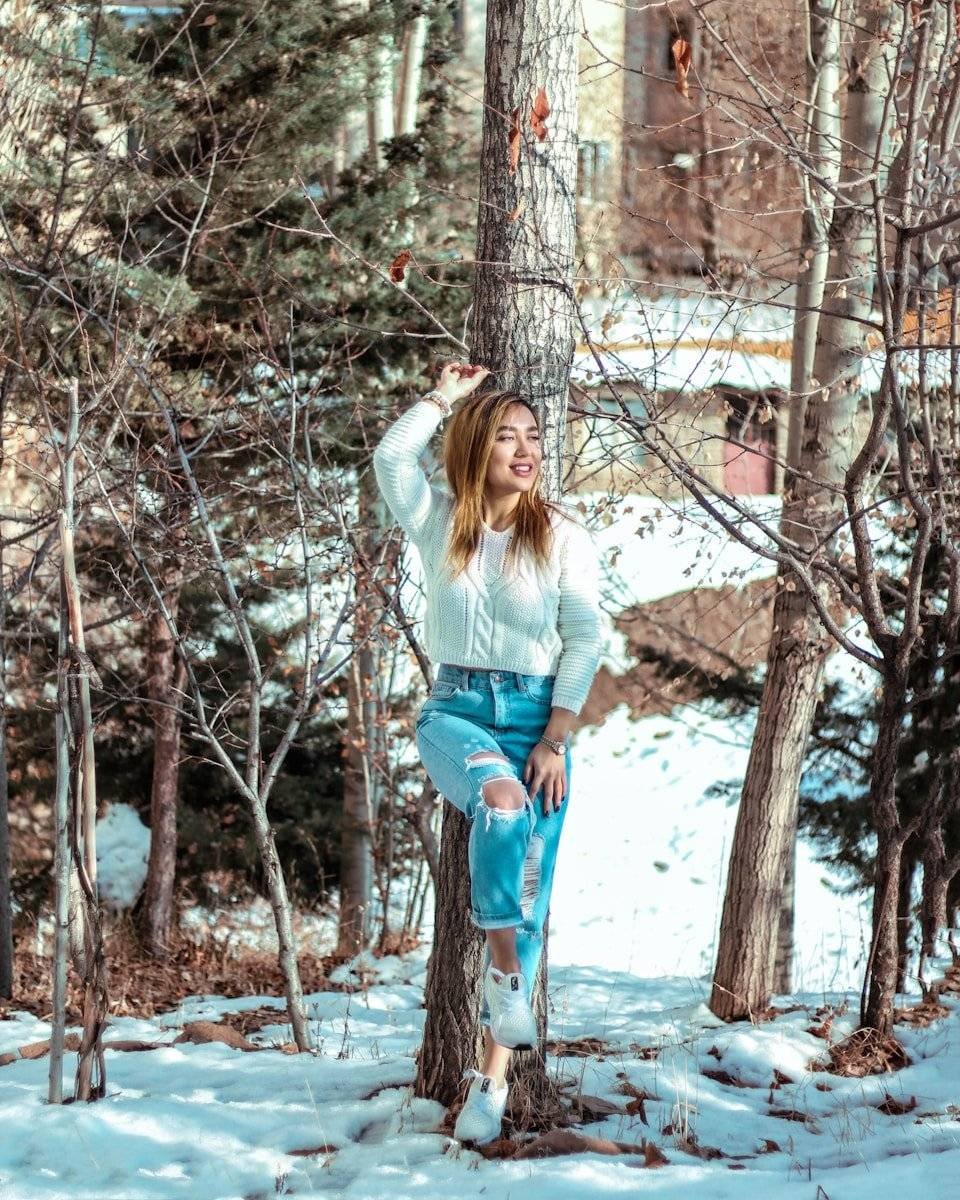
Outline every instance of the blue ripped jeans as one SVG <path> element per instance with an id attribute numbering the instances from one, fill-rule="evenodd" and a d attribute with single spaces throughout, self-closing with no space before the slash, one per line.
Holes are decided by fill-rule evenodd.
<path id="1" fill-rule="evenodd" d="M 482 789 L 489 780 L 514 778 L 527 795 L 523 772 L 528 756 L 549 722 L 554 676 L 481 670 L 440 663 L 431 692 L 416 721 L 416 739 L 422 763 L 439 793 L 461 811 L 471 823 L 468 849 L 471 884 L 471 917 L 481 930 L 516 926 L 517 953 L 521 970 L 532 989 L 540 959 L 559 840 L 568 803 L 572 763 L 569 746 L 565 757 L 567 792 L 559 809 L 544 816 L 542 791 L 515 811 L 487 806 Z M 484 998 L 480 1023 L 489 1025 L 489 1011 Z M 486 944 L 483 971 L 490 965 L 490 950 Z"/>

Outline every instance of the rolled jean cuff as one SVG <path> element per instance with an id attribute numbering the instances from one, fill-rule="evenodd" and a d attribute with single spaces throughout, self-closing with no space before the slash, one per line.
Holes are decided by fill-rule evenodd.
<path id="1" fill-rule="evenodd" d="M 471 911 L 471 919 L 476 927 L 485 930 L 491 929 L 492 930 L 521 925 L 525 919 L 522 914 L 518 909 L 516 916 L 500 918 L 495 917 L 489 918 L 477 915 L 475 912 Z"/>

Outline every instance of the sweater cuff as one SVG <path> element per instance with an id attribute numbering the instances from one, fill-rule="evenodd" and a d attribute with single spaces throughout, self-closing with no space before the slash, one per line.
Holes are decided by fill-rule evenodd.
<path id="1" fill-rule="evenodd" d="M 575 715 L 579 714 L 587 698 L 578 694 L 565 693 L 554 690 L 551 700 L 552 706 L 560 707 L 571 710 Z"/>

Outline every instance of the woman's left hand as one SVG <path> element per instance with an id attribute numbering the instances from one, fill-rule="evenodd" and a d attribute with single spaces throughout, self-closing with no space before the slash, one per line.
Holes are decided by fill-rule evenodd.
<path id="1" fill-rule="evenodd" d="M 543 787 L 543 813 L 546 817 L 550 812 L 559 810 L 566 791 L 566 769 L 565 756 L 559 755 L 543 743 L 538 742 L 531 751 L 524 768 L 523 777 L 531 801 L 535 800 L 538 791 Z"/>

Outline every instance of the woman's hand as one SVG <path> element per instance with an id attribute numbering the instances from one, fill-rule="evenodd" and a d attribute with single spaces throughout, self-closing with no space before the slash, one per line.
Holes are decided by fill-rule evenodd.
<path id="1" fill-rule="evenodd" d="M 523 773 L 523 780 L 527 786 L 529 798 L 534 801 L 538 791 L 543 787 L 543 812 L 545 816 L 560 809 L 563 797 L 566 793 L 566 769 L 565 756 L 558 755 L 551 749 L 539 741 L 530 752 Z"/>
<path id="2" fill-rule="evenodd" d="M 445 365 L 442 369 L 437 389 L 444 394 L 451 403 L 463 398 L 475 390 L 490 373 L 487 368 L 480 366 L 453 362 Z"/>

